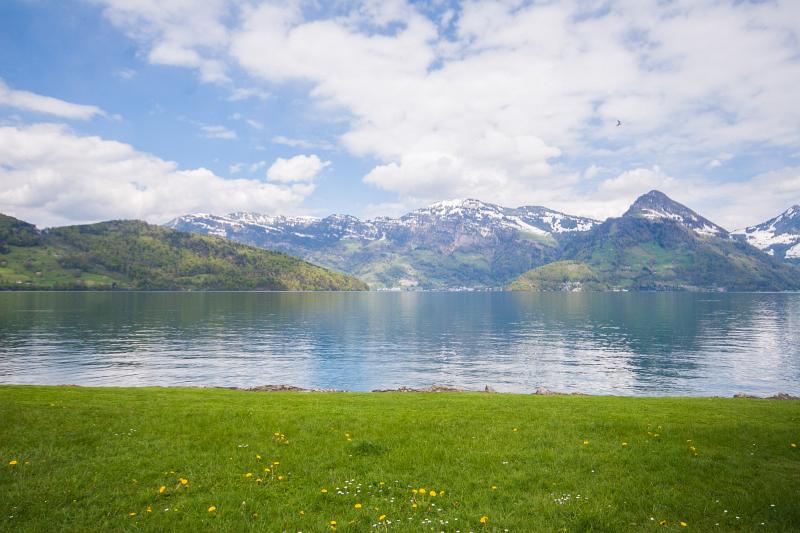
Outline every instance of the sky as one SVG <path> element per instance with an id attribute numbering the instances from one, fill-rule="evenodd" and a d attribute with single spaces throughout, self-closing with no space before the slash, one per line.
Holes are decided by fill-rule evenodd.
<path id="1" fill-rule="evenodd" d="M 251 211 L 269 214 L 325 216 L 337 212 L 363 217 L 394 216 L 445 199 L 474 198 L 507 206 L 542 205 L 567 213 L 602 218 L 621 215 L 637 196 L 657 188 L 726 228 L 735 229 L 771 218 L 800 200 L 800 1 L 691 0 L 429 1 L 105 0 L 3 0 L 0 4 L 0 211 L 44 227 L 132 217 L 160 224 L 182 214 Z"/>

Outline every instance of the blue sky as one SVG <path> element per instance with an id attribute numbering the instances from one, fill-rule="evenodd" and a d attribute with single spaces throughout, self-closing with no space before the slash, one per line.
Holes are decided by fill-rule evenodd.
<path id="1" fill-rule="evenodd" d="M 800 5 L 796 2 L 647 1 L 499 2 L 269 2 L 261 0 L 10 0 L 0 3 L 0 211 L 46 226 L 118 218 L 141 218 L 158 224 L 183 213 L 244 211 L 321 215 L 337 212 L 360 216 L 393 215 L 443 199 L 469 196 L 510 206 L 534 204 L 598 218 L 620 215 L 637 195 L 657 187 L 729 229 L 767 219 L 800 200 L 800 101 L 794 96 L 800 83 Z"/>

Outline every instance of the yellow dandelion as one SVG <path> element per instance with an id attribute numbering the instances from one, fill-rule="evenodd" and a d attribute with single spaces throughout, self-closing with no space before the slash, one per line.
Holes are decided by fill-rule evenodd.
<path id="1" fill-rule="evenodd" d="M 301 516 L 305 516 L 303 515 L 305 514 L 303 510 L 300 510 L 299 513 Z"/>
<path id="2" fill-rule="evenodd" d="M 331 520 L 329 524 L 330 524 L 331 529 L 336 529 L 337 525 L 337 522 L 335 520 Z"/>
<path id="3" fill-rule="evenodd" d="M 439 496 L 444 496 L 445 492 L 446 491 L 442 490 L 439 492 Z"/>
<path id="4" fill-rule="evenodd" d="M 489 521 L 489 520 L 488 516 L 484 515 L 480 517 L 480 523 L 484 525 L 486 525 Z"/>
<path id="5" fill-rule="evenodd" d="M 280 481 L 284 480 L 284 476 L 282 475 L 280 475 L 276 478 Z"/>
<path id="6" fill-rule="evenodd" d="M 181 486 L 187 486 L 188 484 L 188 479 L 184 478 L 180 478 L 179 481 Z"/>
<path id="7" fill-rule="evenodd" d="M 417 508 L 417 504 L 416 503 L 412 503 L 412 508 L 416 509 Z"/>
<path id="8" fill-rule="evenodd" d="M 624 447 L 627 447 L 628 445 L 628 443 L 626 442 L 622 442 L 622 444 L 620 444 Z"/>
<path id="9" fill-rule="evenodd" d="M 356 503 L 354 506 L 355 509 L 360 509 L 362 508 L 362 504 L 360 503 Z"/>
<path id="10" fill-rule="evenodd" d="M 684 521 L 680 521 L 680 527 L 684 527 L 684 528 L 688 526 L 688 523 Z"/>
<path id="11" fill-rule="evenodd" d="M 667 520 L 663 519 L 659 521 L 659 525 L 663 526 L 667 526 L 668 524 Z"/>
<path id="12" fill-rule="evenodd" d="M 212 505 L 209 507 L 208 508 L 208 512 L 211 513 L 215 512 L 216 510 L 216 506 Z"/>
<path id="13" fill-rule="evenodd" d="M 434 497 L 438 496 L 437 495 L 436 491 L 435 490 L 431 490 L 429 493 L 429 496 Z"/>
<path id="14" fill-rule="evenodd" d="M 17 465 L 18 463 L 18 461 L 16 460 L 12 460 L 7 464 L 12 465 Z"/>
<path id="15" fill-rule="evenodd" d="M 797 448 L 797 444 L 795 443 L 791 443 L 790 446 L 792 448 Z M 13 463 L 16 464 L 16 462 Z"/>
<path id="16" fill-rule="evenodd" d="M 589 443 L 589 441 L 588 440 L 584 440 L 583 443 L 583 445 L 588 445 Z"/>
<path id="17" fill-rule="evenodd" d="M 135 512 L 131 512 L 127 515 L 130 517 L 134 517 L 138 514 Z"/>
<path id="18" fill-rule="evenodd" d="M 146 508 L 146 512 L 151 513 L 152 513 L 152 509 L 151 506 L 149 506 Z"/>
<path id="19" fill-rule="evenodd" d="M 272 464 L 278 466 L 276 465 L 280 465 L 280 462 L 278 461 L 273 461 Z"/>
<path id="20" fill-rule="evenodd" d="M 164 494 L 166 491 L 166 487 L 164 486 L 160 486 L 159 489 L 159 494 Z"/>
<path id="21" fill-rule="evenodd" d="M 386 515 L 384 513 L 382 516 L 381 514 L 378 518 L 379 521 L 384 521 L 386 519 Z"/>
<path id="22" fill-rule="evenodd" d="M 325 488 L 322 488 L 320 492 L 323 494 L 325 494 L 329 491 Z"/>
<path id="23" fill-rule="evenodd" d="M 269 468 L 264 468 L 264 472 L 268 472 L 267 473 L 271 472 L 271 469 Z"/>
<path id="24" fill-rule="evenodd" d="M 261 478 L 257 478 L 256 481 L 257 484 L 261 484 L 262 483 L 262 479 Z"/>
<path id="25" fill-rule="evenodd" d="M 518 432 L 518 428 L 514 427 L 512 431 L 514 432 Z"/>
<path id="26" fill-rule="evenodd" d="M 256 454 L 256 459 L 257 461 L 261 461 L 262 457 L 258 454 Z"/>
<path id="27" fill-rule="evenodd" d="M 491 490 L 497 490 L 497 486 L 496 485 L 492 485 L 491 488 Z"/>
<path id="28" fill-rule="evenodd" d="M 250 478 L 253 477 L 253 473 L 251 472 L 247 472 L 245 475 L 246 478 Z"/>
<path id="29" fill-rule="evenodd" d="M 426 493 L 426 489 L 424 488 L 419 488 L 418 491 L 419 494 L 424 495 Z"/>

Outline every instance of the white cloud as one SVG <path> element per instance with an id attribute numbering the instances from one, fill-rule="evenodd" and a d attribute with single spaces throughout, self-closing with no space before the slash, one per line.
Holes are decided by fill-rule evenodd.
<path id="1" fill-rule="evenodd" d="M 279 158 L 273 163 L 267 171 L 267 176 L 270 181 L 287 183 L 298 182 L 312 182 L 317 175 L 326 167 L 331 163 L 328 161 L 323 161 L 316 155 L 313 154 L 309 156 L 305 155 L 295 156 L 289 159 Z"/>
<path id="2" fill-rule="evenodd" d="M 315 190 L 312 183 L 291 184 L 271 183 L 250 179 L 225 179 L 204 168 L 187 170 L 179 169 L 177 164 L 137 150 L 130 145 L 93 136 L 81 136 L 60 124 L 37 124 L 18 127 L 0 126 L 0 211 L 44 226 L 123 218 L 137 218 L 160 224 L 179 215 L 194 212 L 224 213 L 239 210 L 250 210 L 260 212 L 295 212 L 302 201 Z"/>
<path id="3" fill-rule="evenodd" d="M 231 174 L 235 174 L 240 172 L 244 167 L 245 165 L 242 163 L 234 163 L 236 164 L 231 164 L 229 167 L 229 171 Z"/>
<path id="4" fill-rule="evenodd" d="M 127 68 L 121 68 L 116 73 L 117 77 L 126 81 L 131 80 L 137 76 L 137 71 L 133 69 Z"/>
<path id="5" fill-rule="evenodd" d="M 259 100 L 266 100 L 270 95 L 268 92 L 257 88 L 248 87 L 246 88 L 236 88 L 232 90 L 228 98 L 231 101 L 242 101 L 251 98 L 255 98 Z"/>
<path id="6" fill-rule="evenodd" d="M 96 115 L 106 115 L 101 108 L 95 106 L 76 104 L 55 98 L 41 95 L 32 92 L 12 89 L 0 78 L 0 106 L 7 106 L 27 111 L 58 116 L 64 118 L 86 120 Z"/>
<path id="7" fill-rule="evenodd" d="M 236 132 L 224 126 L 218 125 L 203 125 L 200 127 L 205 138 L 216 139 L 232 140 L 238 138 Z"/>
<path id="8" fill-rule="evenodd" d="M 800 110 L 795 95 L 800 79 L 800 9 L 795 1 L 752 2 L 621 0 L 601 4 L 596 2 L 469 2 L 434 22 L 402 0 L 339 6 L 336 18 L 305 19 L 302 4 L 212 0 L 199 5 L 188 0 L 104 0 L 109 18 L 143 44 L 152 61 L 197 68 L 204 79 L 219 80 L 236 67 L 269 84 L 300 81 L 319 111 L 349 117 L 341 144 L 353 154 L 377 161 L 365 182 L 396 194 L 400 203 L 409 204 L 468 194 L 495 202 L 575 205 L 578 214 L 597 209 L 596 203 L 575 203 L 595 188 L 601 194 L 628 194 L 631 187 L 655 180 L 653 166 L 688 169 L 699 191 L 718 185 L 700 177 L 709 161 L 726 162 L 719 155 L 763 148 L 796 152 L 800 145 Z M 592 167 L 581 174 L 568 166 L 590 160 L 596 167 L 633 169 L 601 185 Z"/>

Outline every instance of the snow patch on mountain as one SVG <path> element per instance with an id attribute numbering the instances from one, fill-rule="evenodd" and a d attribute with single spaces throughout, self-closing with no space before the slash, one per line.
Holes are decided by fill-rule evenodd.
<path id="1" fill-rule="evenodd" d="M 775 257 L 794 260 L 800 258 L 800 204 L 791 207 L 776 217 L 758 225 L 752 226 L 732 232 L 735 237 L 741 239 Z"/>

